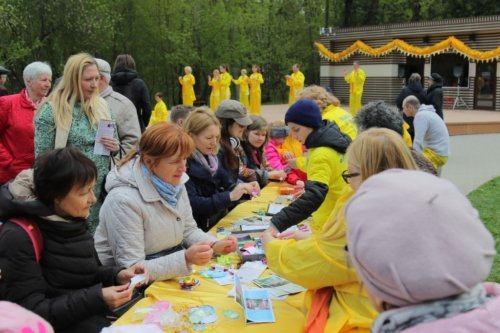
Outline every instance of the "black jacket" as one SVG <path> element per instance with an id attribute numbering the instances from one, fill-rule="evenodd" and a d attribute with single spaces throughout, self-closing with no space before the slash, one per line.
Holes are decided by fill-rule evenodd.
<path id="1" fill-rule="evenodd" d="M 151 116 L 152 108 L 148 89 L 144 81 L 138 78 L 135 70 L 126 69 L 125 70 L 118 72 L 112 74 L 110 84 L 113 88 L 113 90 L 125 96 L 132 101 L 136 109 L 142 133 L 148 125 Z"/>
<path id="2" fill-rule="evenodd" d="M 431 87 L 427 89 L 426 95 L 425 99 L 424 104 L 431 105 L 433 105 L 435 109 L 437 114 L 443 119 L 443 98 L 442 83 L 434 83 Z"/>
<path id="3" fill-rule="evenodd" d="M 231 181 L 225 171 L 221 166 L 220 159 L 218 170 L 213 177 L 209 170 L 193 158 L 188 158 L 187 163 L 187 173 L 190 177 L 189 181 L 185 184 L 188 194 L 193 213 L 193 216 L 197 223 L 198 227 L 205 231 L 207 231 L 221 219 L 226 215 L 229 209 L 233 208 L 236 203 L 231 201 L 229 193 L 234 188 L 235 183 Z"/>
<path id="4" fill-rule="evenodd" d="M 249 177 L 243 177 L 241 173 L 240 173 L 239 177 L 241 180 L 246 182 L 256 180 L 259 184 L 260 188 L 264 187 L 268 184 L 269 180 L 268 181 L 269 174 L 265 167 L 266 160 L 265 159 L 265 155 L 262 149 L 256 149 L 252 147 L 250 143 L 246 141 L 242 141 L 242 153 L 240 159 L 245 168 L 250 170 L 253 174 Z"/>
<path id="5" fill-rule="evenodd" d="M 7 222 L 3 226 L 0 233 L 0 299 L 14 302 L 38 314 L 50 322 L 57 332 L 98 332 L 110 323 L 105 317 L 109 310 L 103 299 L 102 287 L 114 285 L 116 275 L 122 269 L 115 267 L 104 267 L 99 264 L 95 250 L 92 236 L 88 230 L 84 220 L 72 221 L 50 220 L 43 217 L 51 210 L 38 201 L 24 202 L 14 200 L 6 186 L 0 188 L 0 216 L 4 222 L 10 217 L 28 217 L 37 222 L 43 237 L 43 250 L 40 263 L 36 263 L 32 241 L 26 232 L 16 224 Z"/>
<path id="6" fill-rule="evenodd" d="M 305 184 L 304 192 L 299 198 L 283 209 L 277 214 L 272 217 L 271 223 L 281 232 L 294 225 L 299 223 L 307 218 L 321 206 L 328 192 L 329 188 L 328 184 L 308 180 Z M 322 127 L 310 133 L 305 142 L 306 148 L 329 147 L 342 154 L 346 152 L 347 148 L 351 142 L 350 137 L 340 131 L 339 127 L 334 123 L 324 120 Z"/>
<path id="7" fill-rule="evenodd" d="M 425 99 L 425 92 L 420 82 L 411 82 L 402 89 L 399 95 L 396 100 L 396 104 L 399 109 L 401 110 L 403 109 L 402 104 L 403 100 L 407 97 L 413 95 L 418 98 L 421 104 L 424 103 Z"/>

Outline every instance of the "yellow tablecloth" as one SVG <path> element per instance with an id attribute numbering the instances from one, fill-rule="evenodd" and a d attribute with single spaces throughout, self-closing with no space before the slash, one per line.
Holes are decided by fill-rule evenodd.
<path id="1" fill-rule="evenodd" d="M 116 325 L 130 324 L 135 310 L 152 305 L 157 300 L 166 300 L 177 306 L 213 305 L 217 311 L 218 319 L 215 323 L 207 325 L 207 332 L 248 332 L 271 333 L 284 332 L 288 333 L 301 332 L 305 321 L 305 316 L 301 310 L 303 302 L 304 293 L 290 296 L 284 300 L 272 300 L 276 323 L 245 324 L 243 310 L 231 297 L 226 296 L 233 285 L 221 286 L 211 279 L 205 278 L 196 273 L 194 277 L 199 280 L 200 284 L 190 291 L 180 289 L 177 280 L 155 281 L 146 291 L 146 297 L 140 301 L 113 324 Z M 230 227 L 236 220 L 253 215 L 255 211 L 263 209 L 278 196 L 278 183 L 271 183 L 262 190 L 260 196 L 241 204 L 236 207 L 212 229 L 213 233 L 219 227 Z M 228 319 L 223 314 L 224 310 L 234 310 L 241 316 L 237 319 Z"/>

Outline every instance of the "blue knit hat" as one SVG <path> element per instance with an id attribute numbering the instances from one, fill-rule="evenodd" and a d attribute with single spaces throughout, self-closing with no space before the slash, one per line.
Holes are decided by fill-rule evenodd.
<path id="1" fill-rule="evenodd" d="M 321 112 L 319 108 L 316 103 L 311 100 L 305 99 L 300 99 L 290 106 L 285 116 L 285 123 L 287 124 L 291 122 L 307 127 L 315 129 L 322 127 L 322 121 Z"/>

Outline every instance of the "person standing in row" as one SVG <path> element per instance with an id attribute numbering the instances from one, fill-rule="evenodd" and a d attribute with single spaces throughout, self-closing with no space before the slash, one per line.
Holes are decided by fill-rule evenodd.
<path id="1" fill-rule="evenodd" d="M 361 69 L 359 61 L 353 61 L 353 70 L 349 73 L 344 69 L 344 77 L 345 81 L 349 84 L 349 106 L 351 114 L 355 116 L 357 112 L 361 109 L 362 105 L 361 101 L 364 87 L 364 83 L 366 79 L 366 75 L 363 69 Z"/>
<path id="2" fill-rule="evenodd" d="M 427 88 L 426 93 L 423 103 L 428 105 L 432 105 L 436 111 L 436 114 L 442 119 L 444 119 L 443 110 L 443 89 L 442 91 L 443 83 L 443 78 L 437 73 L 432 73 L 428 80 L 428 90 Z"/>
<path id="3" fill-rule="evenodd" d="M 297 100 L 296 97 L 296 93 L 302 89 L 303 89 L 304 85 L 305 78 L 304 74 L 300 71 L 300 65 L 295 63 L 292 67 L 292 72 L 294 72 L 290 75 L 286 75 L 285 77 L 286 81 L 286 85 L 290 87 L 289 94 L 289 100 L 288 104 L 291 105 Z"/>
<path id="4" fill-rule="evenodd" d="M 249 99 L 249 78 L 247 74 L 247 70 L 245 69 L 241 69 L 241 74 L 237 80 L 231 80 L 234 84 L 239 86 L 239 101 L 248 109 L 250 108 Z"/>
<path id="5" fill-rule="evenodd" d="M 259 65 L 253 63 L 252 68 L 252 73 L 250 77 L 250 113 L 253 115 L 261 115 L 261 86 L 264 82 L 263 76 L 262 76 Z"/>
<path id="6" fill-rule="evenodd" d="M 188 106 L 193 106 L 193 104 L 196 99 L 193 86 L 194 86 L 196 82 L 195 79 L 194 75 L 192 73 L 192 69 L 190 66 L 186 66 L 184 69 L 185 76 L 179 76 L 179 81 L 182 87 L 182 99 L 183 103 L 181 104 Z"/>
<path id="7" fill-rule="evenodd" d="M 127 54 L 119 54 L 115 61 L 110 83 L 114 90 L 128 98 L 134 105 L 136 109 L 140 127 L 143 133 L 149 122 L 151 115 L 151 104 L 149 91 L 144 81 L 138 78 L 135 61 L 131 55 Z"/>
<path id="8" fill-rule="evenodd" d="M 23 77 L 26 88 L 19 93 L 0 98 L 0 185 L 14 178 L 20 172 L 25 169 L 31 168 L 34 160 L 34 134 L 33 119 L 35 110 L 45 98 L 51 87 L 52 75 L 52 71 L 49 65 L 43 62 L 33 62 L 25 67 Z"/>
<path id="9" fill-rule="evenodd" d="M 220 73 L 218 69 L 214 69 L 213 72 L 213 76 L 208 75 L 208 85 L 212 87 L 211 93 L 210 96 L 210 107 L 213 112 L 215 112 L 221 100 L 221 78 Z"/>
<path id="10" fill-rule="evenodd" d="M 227 64 L 221 64 L 219 68 L 220 72 L 221 82 L 221 90 L 220 101 L 228 99 L 232 98 L 231 97 L 231 92 L 230 88 L 232 77 L 230 73 L 229 74 L 229 69 Z"/>

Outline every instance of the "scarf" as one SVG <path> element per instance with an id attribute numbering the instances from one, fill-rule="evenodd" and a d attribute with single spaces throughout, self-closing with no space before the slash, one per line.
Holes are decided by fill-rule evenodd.
<path id="1" fill-rule="evenodd" d="M 199 163 L 205 167 L 210 173 L 213 177 L 215 175 L 218 169 L 218 160 L 216 155 L 206 155 L 208 156 L 203 155 L 200 151 L 196 149 L 193 153 L 193 158 Z"/>
<path id="2" fill-rule="evenodd" d="M 372 332 L 377 333 L 384 333 L 399 332 L 403 330 L 417 325 L 423 323 L 451 317 L 456 315 L 470 311 L 480 306 L 489 300 L 483 285 L 481 283 L 469 291 L 459 295 L 439 300 L 391 310 L 384 312 L 377 317 L 372 327 Z"/>
<path id="3" fill-rule="evenodd" d="M 180 185 L 177 186 L 171 185 L 152 173 L 147 167 L 143 165 L 143 173 L 145 177 L 149 177 L 153 185 L 163 199 L 172 207 L 176 207 L 180 190 L 182 189 Z"/>
<path id="4" fill-rule="evenodd" d="M 334 289 L 333 287 L 325 287 L 315 291 L 311 307 L 304 332 L 307 333 L 323 332 L 325 328 L 329 315 L 329 308 L 331 300 L 333 295 Z"/>

